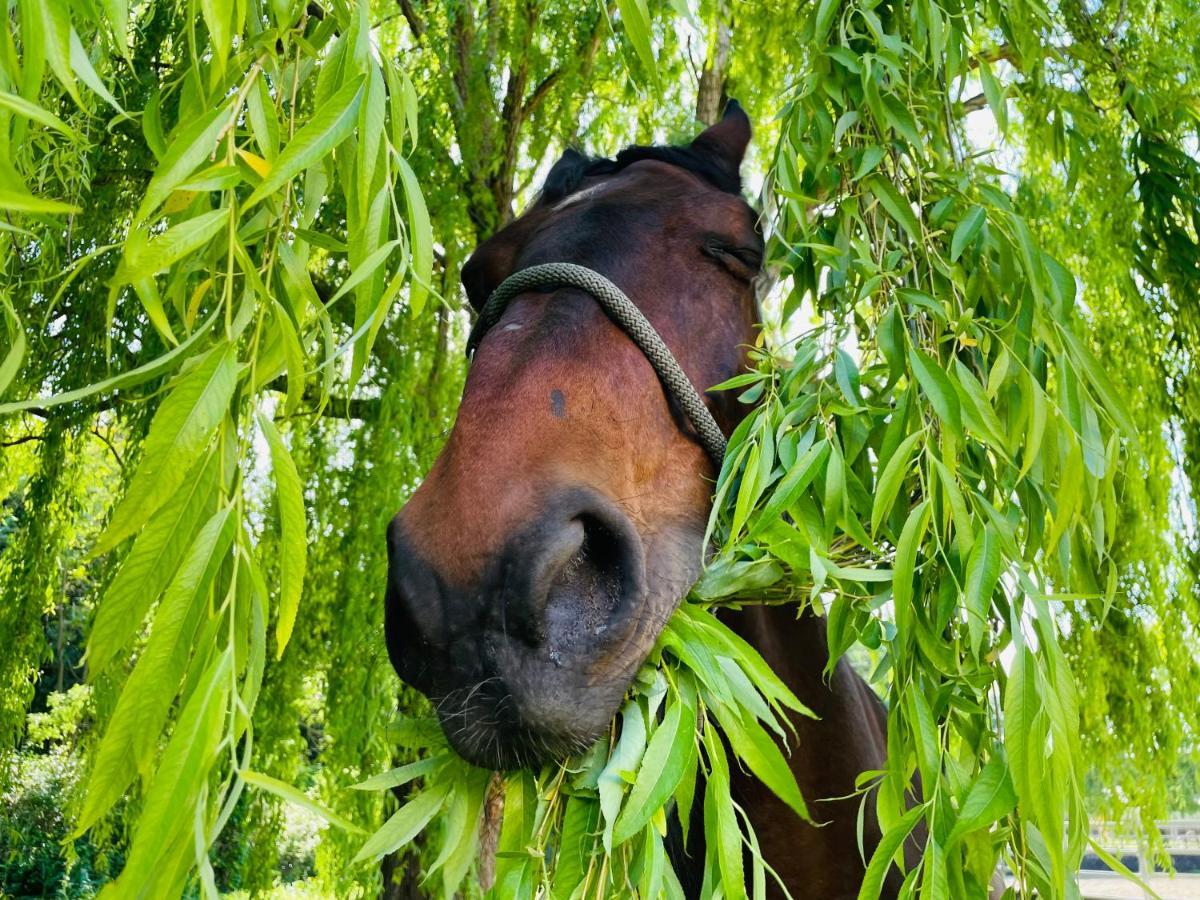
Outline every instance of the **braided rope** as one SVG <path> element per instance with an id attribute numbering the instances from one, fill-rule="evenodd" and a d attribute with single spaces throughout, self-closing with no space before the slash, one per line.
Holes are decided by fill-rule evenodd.
<path id="1" fill-rule="evenodd" d="M 726 440 L 699 393 L 686 376 L 676 359 L 652 325 L 628 297 L 609 279 L 589 268 L 571 263 L 549 263 L 529 267 L 512 274 L 493 291 L 481 310 L 467 342 L 468 357 L 473 356 L 484 336 L 499 319 L 510 301 L 518 295 L 531 289 L 560 286 L 576 287 L 591 295 L 615 324 L 630 337 L 653 367 L 669 396 L 676 401 L 694 428 L 702 444 L 719 471 L 726 451 Z"/>

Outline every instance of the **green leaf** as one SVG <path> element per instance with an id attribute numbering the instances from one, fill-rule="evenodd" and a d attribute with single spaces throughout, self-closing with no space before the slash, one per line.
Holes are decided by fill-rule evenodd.
<path id="1" fill-rule="evenodd" d="M 219 208 L 184 221 L 149 239 L 137 232 L 132 232 L 125 245 L 123 258 L 111 284 L 114 290 L 123 284 L 134 284 L 165 270 L 173 264 L 203 247 L 230 222 L 229 209 Z"/>
<path id="2" fill-rule="evenodd" d="M 889 458 L 880 476 L 876 485 L 871 515 L 871 532 L 873 536 L 878 532 L 879 524 L 891 511 L 912 459 L 912 452 L 924 435 L 924 431 L 918 431 L 903 440 Z"/>
<path id="3" fill-rule="evenodd" d="M 373 274 L 387 259 L 400 244 L 401 240 L 395 239 L 381 246 L 355 267 L 350 276 L 346 278 L 326 304 L 326 306 L 330 306 Z"/>
<path id="4" fill-rule="evenodd" d="M 920 350 L 910 349 L 908 354 L 910 366 L 923 392 L 929 400 L 940 420 L 949 431 L 961 440 L 962 432 L 961 413 L 957 394 L 947 374 L 934 359 Z"/>
<path id="5" fill-rule="evenodd" d="M 957 261 L 966 247 L 971 243 L 978 234 L 986 220 L 986 212 L 982 206 L 976 205 L 969 210 L 956 227 L 952 238 L 950 256 L 951 261 Z"/>
<path id="6" fill-rule="evenodd" d="M 80 211 L 79 207 L 71 204 L 35 196 L 22 188 L 15 186 L 11 186 L 6 188 L 0 187 L 0 210 L 22 213 L 47 214 L 65 214 L 76 213 Z"/>
<path id="7" fill-rule="evenodd" d="M 204 162 L 208 160 L 216 148 L 219 135 L 231 122 L 233 97 L 197 119 L 181 123 L 157 166 L 135 215 L 135 221 L 143 221 L 158 208 L 160 204 Z"/>
<path id="8" fill-rule="evenodd" d="M 754 775 L 799 816 L 808 822 L 812 821 L 794 775 L 775 740 L 752 717 L 742 716 L 736 711 L 717 703 L 713 708 L 721 727 L 738 759 L 747 766 Z"/>
<path id="9" fill-rule="evenodd" d="M 92 551 L 92 557 L 103 554 L 142 528 L 146 522 L 178 489 L 211 440 L 229 405 L 237 379 L 236 351 L 232 345 L 222 344 L 209 351 L 192 370 L 180 376 L 156 413 L 145 441 L 143 456 L 124 496 Z"/>
<path id="10" fill-rule="evenodd" d="M 303 486 L 291 456 L 274 425 L 266 416 L 259 414 L 258 421 L 270 449 L 276 485 L 276 496 L 280 519 L 280 570 L 281 580 L 279 610 L 276 626 L 276 659 L 281 658 L 292 633 L 303 587 L 307 552 L 307 526 L 303 495 Z"/>
<path id="11" fill-rule="evenodd" d="M 1139 445 L 1139 434 L 1121 395 L 1112 384 L 1104 370 L 1089 350 L 1071 330 L 1061 325 L 1057 325 L 1057 329 L 1072 360 L 1077 368 L 1081 369 L 1093 389 L 1100 398 L 1104 409 L 1118 425 L 1125 437 L 1135 445 Z"/>
<path id="12" fill-rule="evenodd" d="M 899 626 L 902 609 L 906 612 L 912 601 L 916 558 L 930 518 L 931 508 L 928 500 L 924 500 L 912 509 L 903 527 L 897 547 L 894 565 L 893 593 L 897 610 L 897 623 Z"/>
<path id="13" fill-rule="evenodd" d="M 194 635 L 202 614 L 208 587 L 232 544 L 235 528 L 232 507 L 226 507 L 204 524 L 166 590 L 155 616 L 150 637 L 119 697 L 111 719 L 100 744 L 77 831 L 81 834 L 113 805 L 140 770 L 146 771 L 190 658 Z"/>
<path id="14" fill-rule="evenodd" d="M 450 803 L 442 818 L 442 846 L 437 856 L 425 871 L 426 879 L 445 866 L 443 885 L 451 889 L 457 888 L 466 872 L 462 863 L 464 856 L 469 863 L 479 845 L 479 822 L 487 792 L 487 786 L 492 777 L 491 772 L 468 766 L 466 772 L 456 779 L 455 790 L 450 792 Z"/>
<path id="15" fill-rule="evenodd" d="M 261 773 L 247 770 L 240 773 L 242 780 L 249 784 L 268 791 L 288 802 L 306 809 L 345 831 L 361 834 L 365 833 L 363 829 L 312 799 L 292 785 Z"/>
<path id="16" fill-rule="evenodd" d="M 428 211 L 415 174 L 405 158 L 397 155 L 397 168 L 404 191 L 407 216 L 412 272 L 409 296 L 409 306 L 413 315 L 419 315 L 423 308 L 431 285 L 433 256 L 433 233 Z"/>
<path id="17" fill-rule="evenodd" d="M 129 116 L 104 84 L 93 67 L 87 52 L 83 46 L 78 34 L 71 28 L 69 34 L 69 59 L 72 70 L 86 85 L 118 113 L 123 119 Z"/>
<path id="18" fill-rule="evenodd" d="M 1031 740 L 1033 721 L 1041 706 L 1037 690 L 1036 663 L 1028 646 L 1021 646 L 1017 649 L 1004 693 L 1003 724 L 1003 738 L 1013 782 L 1019 798 L 1031 803 L 1035 792 L 1045 789 L 1043 785 L 1032 783 L 1028 761 L 1030 755 L 1044 753 L 1044 748 Z"/>
<path id="19" fill-rule="evenodd" d="M 606 852 L 612 853 L 614 828 L 627 784 L 621 773 L 637 771 L 646 747 L 646 723 L 639 703 L 636 698 L 628 700 L 621 711 L 621 731 L 620 736 L 599 778 L 598 789 L 601 811 L 604 819 L 603 842 Z"/>
<path id="20" fill-rule="evenodd" d="M 209 32 L 209 40 L 208 45 L 212 50 L 215 69 L 219 74 L 224 72 L 232 41 L 233 11 L 233 0 L 199 0 L 203 18 Z"/>
<path id="21" fill-rule="evenodd" d="M 617 5 L 622 23 L 624 24 L 625 32 L 646 69 L 653 76 L 657 70 L 651 42 L 651 27 L 650 14 L 645 0 L 617 0 Z"/>
<path id="22" fill-rule="evenodd" d="M 371 777 L 361 782 L 350 786 L 355 790 L 372 791 L 387 790 L 407 784 L 416 778 L 430 774 L 440 769 L 451 759 L 450 755 L 443 753 L 422 759 L 393 769 L 385 773 Z"/>
<path id="23" fill-rule="evenodd" d="M 875 169 L 886 154 L 885 149 L 876 145 L 871 145 L 864 150 L 861 159 L 854 175 L 854 181 L 861 180 Z"/>
<path id="24" fill-rule="evenodd" d="M 871 175 L 866 182 L 867 188 L 875 195 L 890 217 L 903 227 L 913 241 L 923 244 L 923 236 L 919 222 L 908 200 L 902 196 L 891 181 L 882 175 Z"/>
<path id="25" fill-rule="evenodd" d="M 959 809 L 957 818 L 947 842 L 948 847 L 971 832 L 987 827 L 1007 815 L 1014 809 L 1017 799 L 1007 767 L 1002 757 L 997 756 L 992 758 L 976 777 Z"/>
<path id="26" fill-rule="evenodd" d="M 983 387 L 972 372 L 961 360 L 955 357 L 952 377 L 960 391 L 960 397 L 963 401 L 960 408 L 970 427 L 991 443 L 994 448 L 1004 451 L 1009 451 L 1009 443 L 1004 426 L 997 415 Z"/>
<path id="27" fill-rule="evenodd" d="M 979 73 L 985 98 L 995 117 L 1001 132 L 1006 132 L 1008 128 L 1007 105 L 1003 89 L 993 74 L 989 63 L 985 57 L 981 55 L 977 58 L 979 62 Z"/>
<path id="28" fill-rule="evenodd" d="M 7 293 L 0 289 L 0 302 L 3 306 L 6 317 L 6 327 L 9 337 L 9 349 L 0 365 L 0 397 L 4 394 L 18 372 L 23 361 L 26 349 L 26 339 L 23 325 Z"/>
<path id="29" fill-rule="evenodd" d="M 302 403 L 307 379 L 305 354 L 298 335 L 286 310 L 277 300 L 273 300 L 274 319 L 280 336 L 287 373 L 287 391 L 284 412 L 285 417 L 294 415 Z"/>
<path id="30" fill-rule="evenodd" d="M 914 681 L 905 686 L 904 697 L 908 711 L 908 724 L 912 730 L 922 787 L 938 785 L 940 770 L 940 757 L 938 736 L 932 712 L 920 682 Z"/>
<path id="31" fill-rule="evenodd" d="M 33 0 L 29 5 L 40 13 L 43 36 L 43 46 L 45 57 L 55 76 L 78 106 L 83 107 L 82 98 L 79 93 L 71 63 L 71 32 L 69 12 L 62 0 Z M 23 20 L 29 11 L 27 6 L 23 11 Z"/>
<path id="32" fill-rule="evenodd" d="M 654 732 L 640 765 L 634 786 L 614 825 L 612 838 L 613 846 L 618 846 L 639 833 L 653 815 L 663 808 L 682 779 L 695 738 L 696 711 L 680 699 L 669 707 L 662 723 Z"/>
<path id="33" fill-rule="evenodd" d="M 232 650 L 225 650 L 208 667 L 184 708 L 148 790 L 136 826 L 128 855 L 116 887 L 121 897 L 139 897 L 146 893 L 145 886 L 157 877 L 165 859 L 170 859 L 167 850 L 179 836 L 191 831 L 191 812 L 213 762 L 222 733 L 221 721 L 225 714 L 232 662 Z"/>
<path id="34" fill-rule="evenodd" d="M 841 5 L 840 0 L 820 0 L 814 20 L 814 44 L 821 44 L 825 42 L 833 23 L 834 17 Z"/>
<path id="35" fill-rule="evenodd" d="M 140 630 L 147 611 L 159 597 L 177 570 L 198 529 L 211 515 L 219 480 L 221 453 L 213 452 L 196 465 L 163 508 L 138 536 L 100 603 L 88 636 L 87 653 L 88 678 L 93 681 L 107 670 Z"/>
<path id="36" fill-rule="evenodd" d="M 429 823 L 441 809 L 446 801 L 450 785 L 446 784 L 422 791 L 402 807 L 374 834 L 364 844 L 352 862 L 357 863 L 367 859 L 379 858 L 409 844 Z"/>
<path id="37" fill-rule="evenodd" d="M 756 522 L 766 523 L 775 520 L 789 509 L 813 480 L 822 472 L 830 447 L 827 439 L 821 439 L 815 443 L 803 454 L 774 486 L 768 499 L 762 510 L 755 518 Z"/>
<path id="38" fill-rule="evenodd" d="M 858 900 L 876 900 L 880 895 L 884 879 L 898 852 L 918 821 L 923 817 L 925 810 L 924 804 L 908 810 L 884 835 L 876 847 L 868 866 L 858 894 Z"/>
<path id="39" fill-rule="evenodd" d="M 0 107 L 8 110 L 59 132 L 77 143 L 85 143 L 85 138 L 75 130 L 69 126 L 58 117 L 21 96 L 0 90 Z"/>
<path id="40" fill-rule="evenodd" d="M 993 526 L 988 524 L 973 544 L 967 564 L 965 576 L 966 581 L 964 599 L 972 651 L 976 654 L 980 652 L 993 593 L 998 582 L 1002 564 L 1000 540 Z"/>
<path id="41" fill-rule="evenodd" d="M 735 900 L 744 900 L 746 895 L 741 836 L 733 804 L 728 763 L 721 739 L 707 719 L 704 730 L 704 743 L 709 763 L 709 776 L 705 794 L 704 813 L 705 835 L 709 854 L 715 853 L 725 897 Z"/>
<path id="42" fill-rule="evenodd" d="M 299 130 L 273 163 L 267 175 L 246 201 L 245 208 L 249 208 L 277 191 L 293 178 L 326 156 L 351 134 L 357 121 L 358 107 L 363 93 L 363 77 L 359 76 L 343 86 L 321 106 L 307 123 Z"/>
<path id="43" fill-rule="evenodd" d="M 451 796 L 451 807 L 443 818 L 443 841 L 441 850 L 426 872 L 431 874 L 441 870 L 444 896 L 453 896 L 460 886 L 471 864 L 478 855 L 479 825 L 490 779 L 492 773 L 472 766 L 464 766 L 467 772 L 457 780 L 458 786 Z M 592 801 L 591 808 L 596 809 L 596 804 Z"/>

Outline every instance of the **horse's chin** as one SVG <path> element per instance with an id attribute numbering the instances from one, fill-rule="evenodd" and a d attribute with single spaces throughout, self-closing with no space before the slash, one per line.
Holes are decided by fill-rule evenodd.
<path id="1" fill-rule="evenodd" d="M 582 691 L 557 691 L 547 678 L 544 691 L 527 684 L 511 685 L 500 677 L 494 677 L 444 698 L 438 705 L 440 721 L 451 747 L 461 756 L 475 765 L 494 770 L 533 768 L 560 761 L 584 751 L 606 733 L 624 694 L 629 679 Z"/>

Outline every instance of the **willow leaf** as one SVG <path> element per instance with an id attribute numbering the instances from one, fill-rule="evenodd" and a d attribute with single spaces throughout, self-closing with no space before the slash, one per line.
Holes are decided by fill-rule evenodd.
<path id="1" fill-rule="evenodd" d="M 57 116 L 19 95 L 0 90 L 0 107 L 8 110 L 59 132 L 77 143 L 84 143 L 84 137 L 64 122 Z"/>
<path id="2" fill-rule="evenodd" d="M 438 788 L 424 790 L 398 810 L 379 830 L 366 841 L 354 859 L 354 863 L 383 856 L 407 844 L 421 832 L 441 809 L 446 800 L 449 786 L 444 785 Z"/>
<path id="3" fill-rule="evenodd" d="M 433 233 L 428 211 L 416 176 L 406 159 L 397 155 L 397 168 L 404 191 L 408 227 L 409 249 L 411 258 L 412 280 L 410 286 L 409 305 L 413 315 L 417 315 L 422 311 L 431 286 L 433 256 Z"/>
<path id="4" fill-rule="evenodd" d="M 143 456 L 124 496 L 92 551 L 93 557 L 103 554 L 142 528 L 145 523 L 174 493 L 187 477 L 188 472 L 207 446 L 226 412 L 237 380 L 236 350 L 227 344 L 214 348 L 190 371 L 178 378 L 173 389 L 156 412 L 145 441 Z"/>
<path id="5" fill-rule="evenodd" d="M 982 647 L 984 631 L 991 605 L 991 598 L 999 579 L 1002 563 L 1000 540 L 990 523 L 974 542 L 967 562 L 965 592 L 964 598 L 968 629 L 972 651 L 978 655 Z"/>
<path id="6" fill-rule="evenodd" d="M 871 512 L 871 531 L 874 536 L 878 531 L 879 525 L 891 510 L 911 462 L 912 453 L 917 443 L 924 435 L 921 430 L 904 439 L 889 458 L 877 482 Z"/>
<path id="7" fill-rule="evenodd" d="M 709 854 L 715 854 L 724 895 L 732 900 L 745 900 L 747 895 L 744 873 L 741 834 L 732 800 L 729 767 L 722 740 L 709 721 L 705 721 L 704 742 L 709 764 L 709 776 L 705 792 L 704 811 L 705 836 Z"/>
<path id="8" fill-rule="evenodd" d="M 176 571 L 198 529 L 208 517 L 217 490 L 221 454 L 212 452 L 194 467 L 177 491 L 138 536 L 99 605 L 88 637 L 87 652 L 88 676 L 92 680 L 106 671 L 137 634 L 148 610 L 159 597 Z"/>
<path id="9" fill-rule="evenodd" d="M 684 774 L 690 746 L 695 742 L 695 709 L 682 702 L 675 702 L 668 709 L 663 721 L 654 732 L 643 756 L 633 788 L 615 823 L 612 839 L 614 846 L 618 846 L 637 834 L 657 811 L 668 801 Z"/>
<path id="10" fill-rule="evenodd" d="M 950 256 L 951 261 L 957 261 L 966 247 L 973 241 L 980 231 L 986 219 L 986 212 L 982 206 L 974 205 L 963 217 L 956 227 L 952 238 Z"/>
<path id="11" fill-rule="evenodd" d="M 326 156 L 353 132 L 357 118 L 358 106 L 362 97 L 363 77 L 359 76 L 346 84 L 326 101 L 283 149 L 273 164 L 269 173 L 252 193 L 245 203 L 246 208 L 251 207 L 277 191 L 293 178 Z"/>
<path id="12" fill-rule="evenodd" d="M 155 615 L 150 637 L 119 697 L 115 709 L 100 744 L 78 826 L 78 834 L 87 829 L 116 802 L 140 770 L 147 772 L 156 743 L 189 662 L 192 644 L 208 586 L 232 544 L 235 528 L 230 506 L 213 516 L 201 529 L 167 589 Z"/>
<path id="13" fill-rule="evenodd" d="M 229 210 L 222 208 L 207 212 L 186 220 L 153 237 L 147 238 L 143 235 L 132 235 L 126 243 L 123 259 L 113 280 L 113 290 L 123 284 L 132 283 L 154 276 L 203 247 L 229 222 L 230 216 Z"/>
<path id="14" fill-rule="evenodd" d="M 886 832 L 877 845 L 869 863 L 858 894 L 858 900 L 877 900 L 882 889 L 883 881 L 899 850 L 925 812 L 925 806 L 917 806 L 909 810 Z"/>
<path id="15" fill-rule="evenodd" d="M 987 827 L 1010 813 L 1016 805 L 1016 796 L 1008 769 L 1002 757 L 997 756 L 992 758 L 976 777 L 960 807 L 952 830 L 946 844 L 950 846 L 971 832 Z"/>
<path id="16" fill-rule="evenodd" d="M 198 345 L 208 339 L 210 329 L 219 314 L 218 309 L 190 336 L 176 347 L 151 361 L 128 371 L 94 383 L 79 389 L 49 396 L 0 404 L 0 415 L 36 408 L 46 409 L 69 403 L 73 403 L 96 395 L 139 385 L 166 373 L 189 357 Z"/>
<path id="17" fill-rule="evenodd" d="M 7 187 L 0 187 L 0 210 L 22 213 L 45 214 L 69 214 L 79 212 L 79 207 L 72 204 L 36 196 L 21 187 L 11 185 Z"/>
<path id="18" fill-rule="evenodd" d="M 952 383 L 944 370 L 932 357 L 920 350 L 910 349 L 909 354 L 910 365 L 923 392 L 927 397 L 944 426 L 953 434 L 961 439 L 962 432 L 961 413 L 958 397 Z"/>
<path id="19" fill-rule="evenodd" d="M 157 166 L 135 215 L 137 221 L 145 220 L 171 193 L 191 175 L 200 164 L 209 159 L 216 148 L 219 135 L 230 122 L 231 110 L 235 98 L 231 98 L 197 119 L 181 123 Z"/>
<path id="20" fill-rule="evenodd" d="M 903 227 L 908 234 L 914 241 L 921 242 L 923 237 L 919 221 L 907 199 L 902 196 L 891 181 L 882 175 L 874 175 L 867 179 L 866 184 L 892 219 Z"/>
<path id="21" fill-rule="evenodd" d="M 603 841 L 606 852 L 612 852 L 614 828 L 626 789 L 624 773 L 637 771 L 646 748 L 646 726 L 645 719 L 638 701 L 634 698 L 626 702 L 621 712 L 621 734 L 599 778 L 598 789 L 601 810 L 604 820 Z"/>
<path id="22" fill-rule="evenodd" d="M 928 500 L 924 500 L 912 509 L 903 527 L 897 547 L 894 565 L 893 593 L 896 606 L 897 622 L 899 626 L 901 617 L 906 614 L 913 598 L 913 583 L 916 560 L 930 516 L 931 508 Z"/>
<path id="23" fill-rule="evenodd" d="M 294 463 L 275 426 L 267 417 L 260 414 L 258 420 L 270 449 L 276 485 L 276 496 L 280 519 L 280 571 L 281 575 L 280 602 L 276 628 L 276 659 L 281 658 L 292 633 L 303 588 L 307 551 L 307 527 L 302 484 Z"/>
<path id="24" fill-rule="evenodd" d="M 752 773 L 795 813 L 807 822 L 813 823 L 793 773 L 775 740 L 752 716 L 741 716 L 738 712 L 718 704 L 713 709 L 724 733 L 738 759 L 748 767 Z"/>
<path id="25" fill-rule="evenodd" d="M 313 800 L 293 786 L 270 776 L 252 771 L 243 771 L 239 775 L 246 783 L 260 788 L 278 796 L 288 802 L 306 809 L 343 830 L 360 834 L 365 833 L 363 829 L 319 803 Z"/>
<path id="26" fill-rule="evenodd" d="M 7 293 L 0 290 L 0 302 L 3 306 L 6 318 L 6 327 L 9 337 L 9 349 L 0 365 L 0 397 L 5 392 L 17 373 L 24 359 L 26 348 L 26 339 L 23 325 Z"/>
<path id="27" fill-rule="evenodd" d="M 225 714 L 232 658 L 232 650 L 225 650 L 209 667 L 185 706 L 147 792 L 130 847 L 125 866 L 118 881 L 120 895 L 128 897 L 143 896 L 145 884 L 154 880 L 169 853 L 164 852 L 179 834 L 190 831 L 190 812 L 205 782 L 222 734 L 221 721 Z"/>
<path id="28" fill-rule="evenodd" d="M 651 26 L 649 10 L 644 0 L 617 0 L 617 5 L 626 34 L 647 71 L 653 76 L 656 70 L 656 63 L 651 42 Z"/>

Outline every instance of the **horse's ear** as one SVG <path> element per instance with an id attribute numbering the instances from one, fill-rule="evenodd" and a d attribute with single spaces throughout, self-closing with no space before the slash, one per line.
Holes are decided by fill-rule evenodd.
<path id="1" fill-rule="evenodd" d="M 541 199 L 550 202 L 555 202 L 576 190 L 581 182 L 590 161 L 586 155 L 569 147 L 548 173 L 541 192 Z"/>
<path id="2" fill-rule="evenodd" d="M 718 161 L 735 174 L 739 169 L 752 134 L 751 124 L 748 116 L 736 100 L 730 99 L 721 120 L 709 127 L 694 139 L 691 146 L 694 150 L 705 154 Z"/>
<path id="3" fill-rule="evenodd" d="M 519 243 L 511 239 L 511 226 L 502 230 L 478 246 L 464 265 L 460 276 L 471 307 L 480 310 L 495 287 L 512 272 Z"/>

